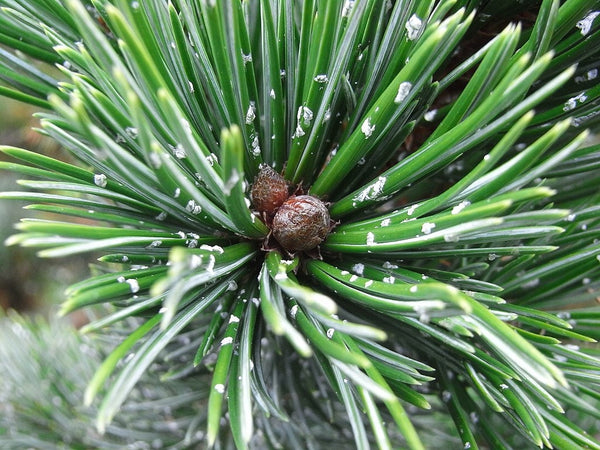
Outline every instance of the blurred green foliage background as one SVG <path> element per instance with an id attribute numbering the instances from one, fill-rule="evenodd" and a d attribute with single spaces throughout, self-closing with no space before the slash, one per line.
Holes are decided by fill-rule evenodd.
<path id="1" fill-rule="evenodd" d="M 23 209 L 24 203 L 15 201 L 1 201 L 0 206 L 0 307 L 5 310 L 14 309 L 23 312 L 39 311 L 48 312 L 63 299 L 63 292 L 67 285 L 81 278 L 82 274 L 87 272 L 87 268 L 81 259 L 77 258 L 53 261 L 50 263 L 37 257 L 34 250 L 16 246 L 6 246 L 4 243 L 9 236 L 14 233 L 14 225 L 20 218 L 30 216 L 29 212 Z M 14 146 L 37 151 L 50 156 L 63 155 L 56 143 L 35 130 L 38 124 L 34 114 L 35 108 L 0 96 L 0 144 Z M 16 191 L 19 175 L 6 170 L 0 170 L 0 191 Z M 5 159 L 4 155 L 0 153 L 0 160 Z"/>

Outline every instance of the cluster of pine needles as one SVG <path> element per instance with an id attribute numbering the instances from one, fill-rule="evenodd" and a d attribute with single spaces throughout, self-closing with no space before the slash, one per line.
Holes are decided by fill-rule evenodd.
<path id="1" fill-rule="evenodd" d="M 76 333 L 61 322 L 34 322 L 11 315 L 3 319 L 0 335 L 0 442 L 25 449 L 60 442 L 66 447 L 199 448 L 493 448 L 530 447 L 599 449 L 600 393 L 600 258 L 600 148 L 593 134 L 600 129 L 600 6 L 596 0 L 387 0 L 197 0 L 0 0 L 0 94 L 36 106 L 40 132 L 62 145 L 63 157 L 54 158 L 26 149 L 4 146 L 0 168 L 21 174 L 20 189 L 0 194 L 0 198 L 25 201 L 35 217 L 22 219 L 7 244 L 38 248 L 42 258 L 89 254 L 91 276 L 69 287 L 60 315 L 84 308 L 91 320 Z M 332 228 L 315 252 L 290 252 L 272 243 L 270 224 L 248 199 L 254 179 L 265 164 L 284 176 L 291 188 L 320 199 L 328 206 Z"/>

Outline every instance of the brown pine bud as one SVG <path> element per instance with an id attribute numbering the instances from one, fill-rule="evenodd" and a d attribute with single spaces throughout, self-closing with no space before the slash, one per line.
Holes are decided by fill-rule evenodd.
<path id="1" fill-rule="evenodd" d="M 268 165 L 261 165 L 259 173 L 256 178 L 251 190 L 251 199 L 255 209 L 261 212 L 271 214 L 287 200 L 289 196 L 289 185 L 283 177 Z"/>
<path id="2" fill-rule="evenodd" d="M 306 195 L 300 195 L 298 196 L 291 196 L 278 210 L 273 219 L 272 228 L 273 235 L 283 248 L 290 252 L 311 250 L 319 245 L 326 237 L 330 229 L 330 216 L 327 208 L 323 202 L 314 196 Z"/>

